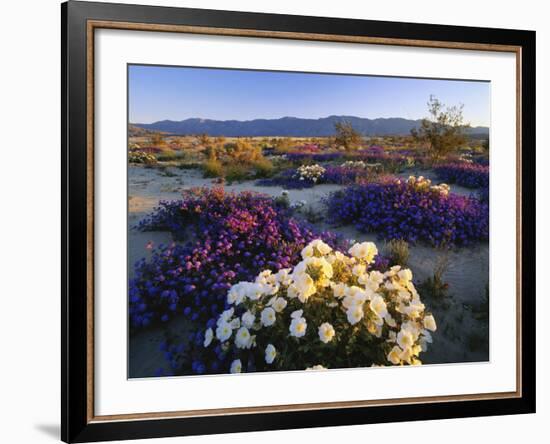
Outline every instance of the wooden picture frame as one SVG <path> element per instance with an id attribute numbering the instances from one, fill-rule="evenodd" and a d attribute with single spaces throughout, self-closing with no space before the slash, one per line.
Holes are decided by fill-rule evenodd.
<path id="1" fill-rule="evenodd" d="M 535 32 L 525 31 L 313 17 L 68 1 L 62 5 L 62 248 L 62 441 L 81 442 L 328 426 L 527 413 L 535 412 Z M 247 37 L 358 43 L 429 48 L 465 49 L 515 53 L 517 62 L 517 195 L 517 257 L 516 261 L 517 335 L 517 390 L 513 392 L 391 399 L 380 401 L 357 401 L 155 413 L 138 412 L 131 415 L 95 416 L 94 411 L 94 46 L 94 31 L 104 28 L 145 32 L 153 31 Z"/>

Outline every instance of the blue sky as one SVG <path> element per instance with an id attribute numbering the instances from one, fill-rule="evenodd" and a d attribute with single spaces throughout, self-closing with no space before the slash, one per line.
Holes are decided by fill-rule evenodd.
<path id="1" fill-rule="evenodd" d="M 192 117 L 221 120 L 250 120 L 260 118 L 272 119 L 287 116 L 307 118 L 318 118 L 333 115 L 347 115 L 370 118 L 387 117 L 400 117 L 414 119 L 425 117 L 427 113 L 426 103 L 431 93 L 447 105 L 464 104 L 464 120 L 474 125 L 490 126 L 490 84 L 486 82 L 400 78 L 330 74 L 252 71 L 202 68 L 169 67 L 130 65 L 129 70 L 129 120 L 134 123 L 150 123 L 161 120 L 183 120 Z"/>

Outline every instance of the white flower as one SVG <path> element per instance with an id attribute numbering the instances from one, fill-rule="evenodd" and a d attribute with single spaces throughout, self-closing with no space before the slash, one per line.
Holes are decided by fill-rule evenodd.
<path id="1" fill-rule="evenodd" d="M 281 285 L 285 286 L 289 286 L 292 282 L 292 280 L 290 276 L 290 269 L 286 268 L 288 269 L 282 269 L 275 275 L 276 279 L 277 282 Z"/>
<path id="2" fill-rule="evenodd" d="M 371 263 L 374 259 L 374 257 L 379 253 L 375 244 L 371 242 L 364 242 L 362 243 L 358 243 L 354 245 L 350 248 L 348 252 L 354 257 L 358 259 L 364 259 L 367 263 Z"/>
<path id="3" fill-rule="evenodd" d="M 231 337 L 233 331 L 230 324 L 226 322 L 221 322 L 218 326 L 216 330 L 216 335 L 217 339 L 221 342 L 223 342 L 227 340 Z"/>
<path id="4" fill-rule="evenodd" d="M 383 318 L 388 314 L 387 307 L 387 306 L 383 298 L 379 295 L 376 295 L 371 299 L 370 304 L 370 308 L 379 318 Z"/>
<path id="5" fill-rule="evenodd" d="M 268 345 L 265 350 L 265 361 L 267 364 L 271 364 L 274 360 L 276 356 L 277 352 L 275 347 L 271 344 L 268 344 Z"/>
<path id="6" fill-rule="evenodd" d="M 321 255 L 325 255 L 329 254 L 332 250 L 332 248 L 320 239 L 317 239 L 312 241 L 309 245 L 317 249 L 317 250 Z"/>
<path id="7" fill-rule="evenodd" d="M 433 316 L 434 315 L 427 315 L 426 317 L 425 315 L 423 322 L 424 328 L 435 332 L 437 328 L 435 320 Z"/>
<path id="8" fill-rule="evenodd" d="M 414 345 L 415 339 L 413 334 L 411 331 L 402 328 L 398 334 L 397 337 L 397 342 L 400 347 L 404 350 L 408 349 Z"/>
<path id="9" fill-rule="evenodd" d="M 244 313 L 241 317 L 242 324 L 248 328 L 252 328 L 253 325 L 255 321 L 255 315 L 249 310 Z"/>
<path id="10" fill-rule="evenodd" d="M 276 316 L 274 308 L 268 307 L 264 309 L 263 309 L 261 313 L 261 319 L 262 325 L 266 326 L 270 326 L 274 324 L 276 320 Z"/>
<path id="11" fill-rule="evenodd" d="M 392 364 L 397 365 L 401 363 L 401 355 L 402 351 L 398 346 L 394 346 L 388 355 L 387 358 Z"/>
<path id="12" fill-rule="evenodd" d="M 412 280 L 412 273 L 410 269 L 401 269 L 397 274 L 400 279 L 405 282 Z"/>
<path id="13" fill-rule="evenodd" d="M 298 294 L 298 299 L 304 304 L 310 296 L 316 293 L 316 287 L 311 277 L 306 273 L 300 273 L 298 276 L 294 277 L 294 284 L 297 290 Z"/>
<path id="14" fill-rule="evenodd" d="M 331 286 L 334 296 L 335 297 L 339 299 L 343 298 L 345 296 L 346 286 L 346 285 L 342 283 L 337 283 L 339 284 L 332 283 Z"/>
<path id="15" fill-rule="evenodd" d="M 234 313 L 234 309 L 232 308 L 227 310 L 226 310 L 223 312 L 222 313 L 217 321 L 217 325 L 219 326 L 220 324 L 229 322 Z"/>
<path id="16" fill-rule="evenodd" d="M 235 318 L 231 320 L 230 324 L 232 328 L 232 329 L 236 329 L 240 328 L 241 324 L 240 320 L 239 318 Z"/>
<path id="17" fill-rule="evenodd" d="M 238 305 L 244 300 L 245 295 L 243 290 L 243 286 L 239 284 L 235 284 L 229 291 L 227 297 L 227 301 L 229 304 L 233 304 Z"/>
<path id="18" fill-rule="evenodd" d="M 278 313 L 282 312 L 287 305 L 287 301 L 283 297 L 279 297 L 275 299 L 272 305 L 273 309 Z"/>
<path id="19" fill-rule="evenodd" d="M 297 287 L 293 284 L 292 284 L 288 286 L 287 293 L 288 298 L 292 299 L 297 298 L 299 294 L 298 291 Z"/>
<path id="20" fill-rule="evenodd" d="M 305 318 L 301 317 L 299 318 L 293 318 L 290 325 L 289 329 L 291 337 L 292 336 L 298 337 L 302 337 L 306 334 L 307 324 Z"/>
<path id="21" fill-rule="evenodd" d="M 320 339 L 323 343 L 327 343 L 331 341 L 335 335 L 335 331 L 333 327 L 330 323 L 326 322 L 322 324 L 321 324 L 318 330 L 319 337 Z"/>
<path id="22" fill-rule="evenodd" d="M 352 305 L 347 311 L 346 313 L 348 322 L 352 325 L 354 325 L 362 319 L 364 315 L 364 313 L 362 305 Z"/>
<path id="23" fill-rule="evenodd" d="M 290 314 L 290 316 L 292 319 L 298 318 L 301 318 L 303 314 L 303 310 L 301 309 L 294 311 Z"/>
<path id="24" fill-rule="evenodd" d="M 251 284 L 247 286 L 246 291 L 246 296 L 252 301 L 258 300 L 259 299 L 264 295 L 266 290 L 269 289 L 268 286 L 264 285 L 260 283 L 249 283 Z"/>
<path id="25" fill-rule="evenodd" d="M 364 264 L 357 264 L 359 265 L 355 265 L 352 269 L 352 274 L 359 277 L 364 275 L 366 272 L 366 265 Z"/>
<path id="26" fill-rule="evenodd" d="M 237 348 L 246 348 L 246 349 L 250 348 L 252 344 L 251 337 L 249 330 L 245 327 L 241 327 L 237 332 L 235 338 L 235 344 Z"/>
<path id="27" fill-rule="evenodd" d="M 310 245 L 308 245 L 302 250 L 301 255 L 303 259 L 305 259 L 313 256 L 314 252 L 313 247 Z"/>
<path id="28" fill-rule="evenodd" d="M 212 328 L 208 328 L 205 332 L 203 345 L 204 347 L 208 347 L 212 341 L 213 337 L 213 332 Z"/>
<path id="29" fill-rule="evenodd" d="M 241 373 L 242 369 L 242 364 L 240 359 L 235 359 L 231 364 L 230 369 L 230 373 Z"/>

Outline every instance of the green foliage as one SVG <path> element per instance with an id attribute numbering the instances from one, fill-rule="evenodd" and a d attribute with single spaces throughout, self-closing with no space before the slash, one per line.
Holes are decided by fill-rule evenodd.
<path id="1" fill-rule="evenodd" d="M 224 170 L 223 166 L 221 162 L 215 159 L 209 159 L 203 163 L 203 173 L 204 177 L 208 178 L 221 177 L 224 175 Z"/>
<path id="2" fill-rule="evenodd" d="M 262 157 L 262 158 L 254 162 L 252 166 L 255 169 L 257 178 L 264 178 L 271 177 L 274 173 L 275 168 L 271 161 L 267 159 Z"/>
<path id="3" fill-rule="evenodd" d="M 230 182 L 236 181 L 237 182 L 243 181 L 249 178 L 249 168 L 247 165 L 235 162 L 232 162 L 225 167 L 225 171 L 224 176 L 227 181 Z"/>
<path id="4" fill-rule="evenodd" d="M 428 144 L 428 148 L 430 153 L 434 159 L 439 159 L 463 146 L 467 140 L 465 130 L 469 125 L 464 123 L 463 118 L 463 105 L 457 106 L 447 107 L 436 98 L 435 96 L 431 95 L 428 102 L 428 107 L 429 117 L 422 120 L 420 128 L 411 130 L 411 134 L 416 141 Z"/>
<path id="5" fill-rule="evenodd" d="M 157 160 L 163 162 L 171 161 L 179 159 L 178 158 L 178 156 L 176 152 L 170 149 L 166 149 L 157 154 L 156 156 Z"/>
<path id="6" fill-rule="evenodd" d="M 423 282 L 420 285 L 420 290 L 424 296 L 433 300 L 443 300 L 447 295 L 449 285 L 444 281 L 443 276 L 448 267 L 449 261 L 448 255 L 445 253 L 439 257 L 434 267 L 433 276 L 429 277 Z"/>
<path id="7" fill-rule="evenodd" d="M 399 265 L 406 268 L 408 262 L 410 253 L 409 250 L 409 246 L 408 242 L 402 239 L 394 239 L 387 243 L 387 253 L 390 261 L 390 265 Z"/>

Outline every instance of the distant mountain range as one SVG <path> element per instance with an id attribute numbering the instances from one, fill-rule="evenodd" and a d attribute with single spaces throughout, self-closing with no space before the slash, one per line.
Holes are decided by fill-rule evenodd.
<path id="1" fill-rule="evenodd" d="M 371 119 L 352 116 L 331 116 L 323 118 L 310 119 L 291 117 L 285 117 L 277 119 L 258 119 L 246 121 L 230 120 L 225 121 L 195 118 L 191 118 L 180 121 L 164 120 L 148 124 L 135 123 L 130 125 L 147 130 L 167 133 L 175 135 L 188 135 L 207 134 L 211 136 L 242 137 L 262 137 L 275 136 L 298 137 L 319 137 L 330 136 L 334 134 L 334 123 L 342 121 L 346 121 L 352 124 L 355 130 L 364 135 L 373 136 L 398 135 L 408 135 L 411 129 L 419 127 L 421 120 L 412 120 L 401 118 L 381 118 Z M 472 127 L 467 132 L 472 135 L 489 135 L 489 127 Z"/>

